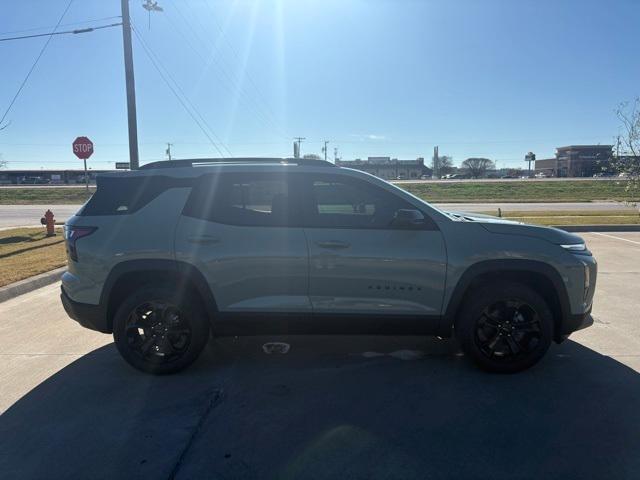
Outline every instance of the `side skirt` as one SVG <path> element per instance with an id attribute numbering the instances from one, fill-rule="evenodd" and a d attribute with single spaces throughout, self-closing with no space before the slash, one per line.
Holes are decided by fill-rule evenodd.
<path id="1" fill-rule="evenodd" d="M 309 334 L 327 335 L 334 334 L 348 335 L 352 334 L 383 335 L 437 335 L 441 316 L 381 315 L 333 314 L 312 315 L 284 313 L 240 313 L 218 312 L 212 323 L 213 334 L 220 336 L 241 336 L 279 334 L 304 335 Z"/>

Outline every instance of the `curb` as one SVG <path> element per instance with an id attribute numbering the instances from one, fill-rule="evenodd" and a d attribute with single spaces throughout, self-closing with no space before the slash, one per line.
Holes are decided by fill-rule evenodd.
<path id="1" fill-rule="evenodd" d="M 60 280 L 61 275 L 68 268 L 65 266 L 16 282 L 0 288 L 0 303 L 7 301 L 18 296 L 48 285 L 52 284 Z"/>
<path id="2" fill-rule="evenodd" d="M 559 225 L 553 227 L 570 232 L 636 232 L 640 231 L 640 224 L 622 224 L 620 225 L 569 225 L 565 226 Z"/>

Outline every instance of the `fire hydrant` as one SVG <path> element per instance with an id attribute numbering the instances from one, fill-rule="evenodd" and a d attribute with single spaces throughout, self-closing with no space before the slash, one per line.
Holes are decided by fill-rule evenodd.
<path id="1" fill-rule="evenodd" d="M 46 226 L 47 231 L 46 236 L 49 237 L 56 236 L 55 231 L 54 214 L 51 210 L 47 210 L 44 215 L 41 219 L 41 223 Z"/>

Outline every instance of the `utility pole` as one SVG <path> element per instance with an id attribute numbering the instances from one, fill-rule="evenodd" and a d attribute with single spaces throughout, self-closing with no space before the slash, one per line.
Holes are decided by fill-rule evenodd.
<path id="1" fill-rule="evenodd" d="M 327 161 L 327 146 L 329 142 L 329 141 L 326 140 L 322 143 L 324 143 L 322 150 L 324 154 L 324 160 Z"/>
<path id="2" fill-rule="evenodd" d="M 131 33 L 131 27 L 129 11 L 129 0 L 121 0 L 122 29 L 123 35 L 124 58 L 128 122 L 129 151 L 130 161 L 130 169 L 135 170 L 139 168 L 139 154 L 138 149 L 137 124 L 134 72 Z"/>
<path id="3" fill-rule="evenodd" d="M 300 158 L 301 154 L 301 145 L 302 141 L 306 139 L 305 137 L 294 137 L 295 142 L 297 145 L 297 152 L 294 148 L 294 157 L 296 158 Z M 297 153 L 297 157 L 296 155 Z"/>
<path id="4" fill-rule="evenodd" d="M 167 147 L 166 152 L 165 152 L 167 156 L 169 161 L 172 160 L 171 151 L 171 146 L 173 146 L 173 144 L 167 142 Z"/>

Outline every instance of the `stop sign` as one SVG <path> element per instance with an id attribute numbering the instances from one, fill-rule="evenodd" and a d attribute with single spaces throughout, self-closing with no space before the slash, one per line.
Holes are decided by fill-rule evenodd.
<path id="1" fill-rule="evenodd" d="M 93 151 L 93 143 L 86 137 L 82 136 L 76 138 L 72 144 L 73 152 L 78 158 L 86 160 L 92 155 Z"/>

